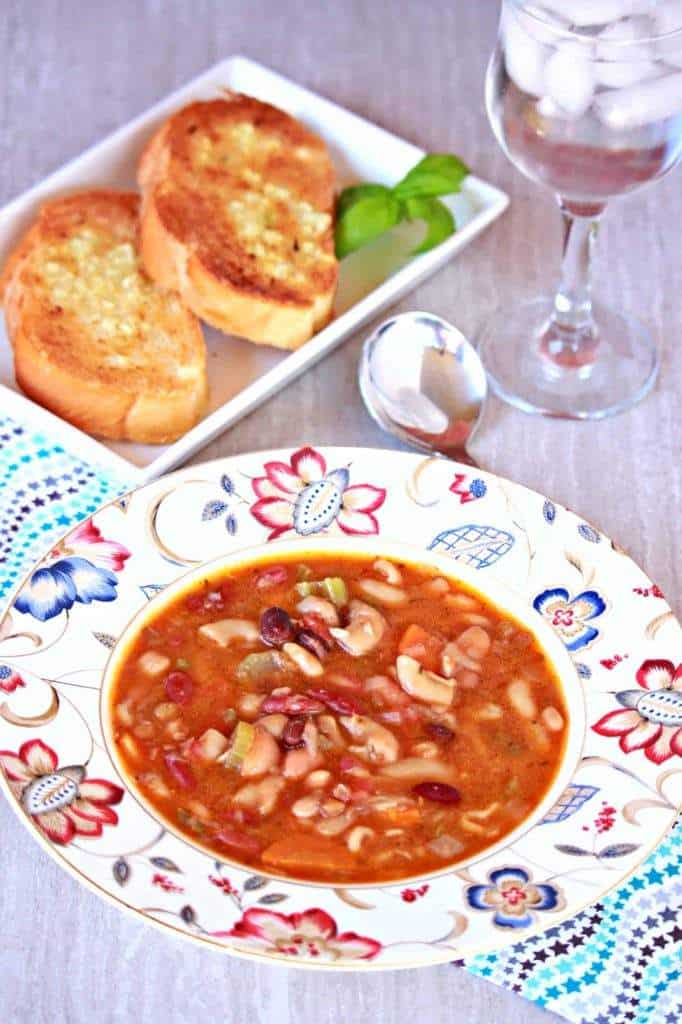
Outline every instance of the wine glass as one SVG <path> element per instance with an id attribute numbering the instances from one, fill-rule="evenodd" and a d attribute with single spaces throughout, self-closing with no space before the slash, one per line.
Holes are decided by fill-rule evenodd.
<path id="1" fill-rule="evenodd" d="M 493 387 L 502 398 L 526 411 L 578 419 L 601 418 L 629 408 L 649 391 L 657 377 L 658 355 L 650 332 L 639 321 L 591 300 L 591 262 L 599 221 L 609 198 L 632 191 L 670 171 L 682 154 L 682 0 L 536 0 L 532 4 L 514 0 L 503 0 L 499 36 L 486 76 L 486 107 L 494 133 L 509 159 L 528 177 L 556 193 L 563 221 L 563 259 L 559 286 L 554 295 L 544 295 L 501 308 L 484 327 L 478 345 Z"/>

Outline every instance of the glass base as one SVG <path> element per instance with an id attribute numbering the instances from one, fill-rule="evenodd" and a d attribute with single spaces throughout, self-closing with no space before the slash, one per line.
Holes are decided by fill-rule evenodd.
<path id="1" fill-rule="evenodd" d="M 643 398 L 653 386 L 658 372 L 658 356 L 650 331 L 637 321 L 595 303 L 593 311 L 598 333 L 585 336 L 579 331 L 560 330 L 552 321 L 554 296 L 537 298 L 499 309 L 484 327 L 478 339 L 478 348 L 493 389 L 505 401 L 527 412 L 570 419 L 599 419 L 624 411 Z"/>

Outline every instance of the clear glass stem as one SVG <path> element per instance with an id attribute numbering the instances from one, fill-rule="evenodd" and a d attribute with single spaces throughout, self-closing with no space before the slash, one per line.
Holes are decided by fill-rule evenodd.
<path id="1" fill-rule="evenodd" d="M 541 347 L 544 354 L 555 367 L 575 368 L 588 366 L 593 361 L 598 341 L 598 330 L 593 317 L 591 290 L 592 282 L 592 257 L 598 230 L 599 219 L 604 209 L 604 204 L 579 204 L 560 199 L 559 203 L 563 221 L 563 248 L 560 284 L 555 295 L 551 319 L 541 339 Z"/>

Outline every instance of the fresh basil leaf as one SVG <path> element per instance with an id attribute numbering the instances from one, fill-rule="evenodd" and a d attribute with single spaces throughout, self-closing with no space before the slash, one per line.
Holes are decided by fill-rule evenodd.
<path id="1" fill-rule="evenodd" d="M 408 173 L 393 189 L 395 196 L 402 200 L 415 197 L 428 197 L 451 194 L 459 191 L 463 180 L 470 172 L 468 167 L 457 157 L 451 154 L 430 154 L 425 157 L 411 169 Z"/>
<path id="2" fill-rule="evenodd" d="M 372 183 L 363 183 L 345 188 L 338 196 L 336 206 L 336 212 L 338 219 L 344 214 L 349 207 L 362 198 L 390 195 L 391 191 L 389 188 L 383 185 Z"/>
<path id="3" fill-rule="evenodd" d="M 395 225 L 400 220 L 400 205 L 388 189 L 378 186 L 381 191 L 361 194 L 347 204 L 345 210 L 337 219 L 335 238 L 337 258 L 341 259 L 368 243 Z"/>
<path id="4" fill-rule="evenodd" d="M 450 210 L 438 199 L 433 198 L 409 198 L 402 204 L 405 218 L 412 220 L 421 220 L 425 222 L 427 229 L 426 234 L 420 245 L 414 251 L 414 255 L 425 252 L 438 245 L 450 236 L 456 231 L 456 222 Z"/>

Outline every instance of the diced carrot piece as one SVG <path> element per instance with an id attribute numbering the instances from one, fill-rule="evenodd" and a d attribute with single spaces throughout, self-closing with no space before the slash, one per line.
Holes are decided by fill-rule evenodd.
<path id="1" fill-rule="evenodd" d="M 287 837 L 277 840 L 265 849 L 262 854 L 262 861 L 266 865 L 284 870 L 304 871 L 310 869 L 323 872 L 354 867 L 355 860 L 345 847 L 316 836 L 299 834 L 293 837 Z"/>
<path id="2" fill-rule="evenodd" d="M 440 658 L 445 645 L 444 641 L 436 635 L 430 633 L 418 624 L 411 624 L 406 630 L 399 643 L 399 654 L 407 655 L 418 661 L 422 666 L 431 671 L 437 671 L 440 667 Z"/>
<path id="3" fill-rule="evenodd" d="M 372 807 L 372 812 L 378 815 L 389 824 L 400 827 L 410 827 L 418 824 L 421 820 L 421 815 L 418 807 L 413 805 L 411 806 L 397 806 L 378 809 Z"/>

